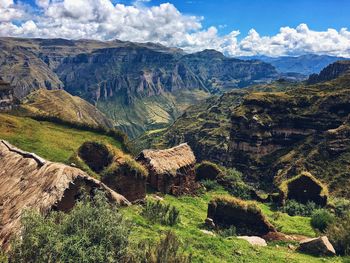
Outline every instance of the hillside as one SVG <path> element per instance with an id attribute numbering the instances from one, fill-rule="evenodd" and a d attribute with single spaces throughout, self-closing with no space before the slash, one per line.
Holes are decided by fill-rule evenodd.
<path id="1" fill-rule="evenodd" d="M 342 70 L 347 62 L 339 62 L 331 65 L 323 70 L 319 75 L 321 79 L 327 79 L 328 72 L 343 72 L 331 81 L 321 82 L 313 85 L 282 83 L 258 86 L 242 91 L 235 91 L 227 93 L 217 98 L 212 98 L 201 104 L 188 110 L 169 128 L 143 135 L 138 141 L 139 147 L 150 146 L 161 148 L 181 142 L 188 142 L 194 150 L 199 160 L 209 160 L 236 168 L 244 173 L 247 179 L 252 183 L 257 183 L 267 190 L 272 190 L 273 183 L 278 185 L 283 179 L 291 177 L 303 170 L 308 170 L 324 182 L 328 184 L 331 192 L 339 196 L 349 196 L 349 188 L 345 187 L 349 174 L 348 170 L 350 151 L 350 146 L 348 138 L 349 124 L 349 94 L 350 72 Z"/>
<path id="2" fill-rule="evenodd" d="M 82 99 L 76 96 L 73 96 L 63 90 L 52 90 L 40 89 L 31 93 L 23 99 L 20 108 L 27 115 L 35 116 L 37 115 L 41 116 L 56 117 L 65 121 L 90 125 L 95 126 L 100 126 L 108 128 L 112 128 L 113 126 L 112 122 L 94 106 Z"/>
<path id="3" fill-rule="evenodd" d="M 139 135 L 145 131 L 159 127 L 165 127 L 181 114 L 185 108 L 212 94 L 235 88 L 244 87 L 251 84 L 266 82 L 279 78 L 275 68 L 269 64 L 259 61 L 246 61 L 226 57 L 217 51 L 207 50 L 191 54 L 185 54 L 181 49 L 168 48 L 158 44 L 124 42 L 116 40 L 104 42 L 89 40 L 40 39 L 0 38 L 0 75 L 15 86 L 15 96 L 22 99 L 32 91 L 40 88 L 49 89 L 63 89 L 94 104 L 111 119 L 116 122 L 118 128 L 122 129 L 132 137 Z M 153 118 L 154 111 L 147 106 L 152 101 L 151 106 L 159 107 L 160 114 L 166 117 Z M 128 116 L 116 114 L 115 110 L 130 108 Z M 139 123 L 141 110 L 145 112 L 145 121 Z"/>
<path id="4" fill-rule="evenodd" d="M 119 148 L 123 147 L 124 143 L 119 140 L 101 133 L 74 128 L 67 126 L 44 121 L 38 121 L 25 117 L 19 117 L 7 114 L 0 113 L 0 138 L 8 141 L 18 147 L 24 150 L 35 153 L 50 161 L 61 162 L 70 164 L 68 160 L 71 155 L 76 152 L 83 142 L 88 141 L 99 141 L 107 143 Z"/>

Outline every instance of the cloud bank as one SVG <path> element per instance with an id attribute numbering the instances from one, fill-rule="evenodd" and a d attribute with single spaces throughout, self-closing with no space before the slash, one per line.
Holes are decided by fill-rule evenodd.
<path id="1" fill-rule="evenodd" d="M 270 56 L 293 55 L 299 55 L 309 53 L 350 57 L 350 32 L 345 28 L 340 30 L 330 29 L 326 31 L 313 31 L 305 24 L 301 24 L 295 28 L 287 27 L 281 27 L 279 32 L 273 36 L 261 36 L 255 29 L 251 29 L 247 35 L 240 42 L 237 38 L 240 32 L 234 29 L 230 34 L 220 35 L 217 27 L 202 28 L 203 17 L 193 16 L 182 14 L 173 4 L 165 3 L 158 6 L 145 6 L 146 0 L 136 0 L 133 5 L 114 4 L 109 0 L 35 0 L 35 6 L 24 5 L 20 2 L 16 3 L 12 0 L 0 0 L 0 36 L 54 38 L 111 40 L 116 39 L 140 42 L 157 42 L 167 46 L 179 47 L 188 52 L 193 52 L 205 49 L 216 49 L 230 56 L 266 55 Z"/>

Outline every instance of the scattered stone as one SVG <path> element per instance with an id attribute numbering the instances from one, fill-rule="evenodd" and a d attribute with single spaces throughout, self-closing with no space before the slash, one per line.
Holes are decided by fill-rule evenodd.
<path id="1" fill-rule="evenodd" d="M 261 238 L 265 239 L 267 242 L 278 241 L 293 241 L 293 239 L 292 237 L 282 233 L 278 232 L 270 232 L 268 233 Z"/>
<path id="2" fill-rule="evenodd" d="M 71 163 L 70 166 L 72 167 L 76 167 L 78 166 L 74 163 Z"/>
<path id="3" fill-rule="evenodd" d="M 153 198 L 158 201 L 164 201 L 164 198 L 160 196 L 156 195 L 154 195 Z"/>
<path id="4" fill-rule="evenodd" d="M 256 246 L 267 246 L 267 245 L 266 241 L 262 238 L 257 236 L 240 236 L 236 238 L 241 239 L 248 241 L 251 245 Z"/>
<path id="5" fill-rule="evenodd" d="M 301 241 L 298 250 L 305 253 L 317 256 L 332 256 L 337 255 L 333 246 L 329 241 L 326 235 L 321 237 L 308 239 Z"/>
<path id="6" fill-rule="evenodd" d="M 200 229 L 201 232 L 208 235 L 215 236 L 215 234 L 211 231 L 206 230 L 202 229 Z"/>
<path id="7" fill-rule="evenodd" d="M 288 249 L 293 250 L 297 249 L 296 248 L 294 245 L 290 244 L 288 244 Z"/>
<path id="8" fill-rule="evenodd" d="M 215 224 L 213 220 L 214 219 L 208 218 L 206 218 L 205 221 L 205 225 L 210 228 L 215 228 Z"/>

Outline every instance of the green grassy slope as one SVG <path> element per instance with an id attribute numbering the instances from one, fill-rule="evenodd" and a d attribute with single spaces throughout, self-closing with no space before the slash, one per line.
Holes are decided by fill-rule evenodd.
<path id="1" fill-rule="evenodd" d="M 133 206 L 122 209 L 123 213 L 134 222 L 136 231 L 132 233 L 132 238 L 135 242 L 147 239 L 153 241 L 157 240 L 162 232 L 172 229 L 181 240 L 186 248 L 186 252 L 193 254 L 193 262 L 303 262 L 342 262 L 342 258 L 318 258 L 298 253 L 289 249 L 284 244 L 270 244 L 266 247 L 252 247 L 245 241 L 237 239 L 233 237 L 224 238 L 216 235 L 210 235 L 202 232 L 201 229 L 204 229 L 203 223 L 206 217 L 208 203 L 213 196 L 228 194 L 221 190 L 213 192 L 209 192 L 203 195 L 194 197 L 189 196 L 185 196 L 177 198 L 166 194 L 163 202 L 173 205 L 180 210 L 181 222 L 177 225 L 172 227 L 166 226 L 151 222 L 143 218 L 140 214 L 141 210 L 141 206 Z M 273 224 L 287 233 L 316 236 L 310 225 L 310 218 L 291 217 L 283 213 L 278 213 L 278 219 L 275 213 L 267 205 L 263 205 L 262 209 L 267 215 Z"/>
<path id="2" fill-rule="evenodd" d="M 26 114 L 33 115 L 40 115 L 56 117 L 66 121 L 110 128 L 112 128 L 113 124 L 107 117 L 91 104 L 77 96 L 73 96 L 63 90 L 53 90 L 39 89 L 28 95 L 22 102 L 20 107 Z"/>
<path id="3" fill-rule="evenodd" d="M 51 161 L 62 162 L 67 163 L 69 158 L 79 147 L 84 141 L 102 141 L 120 148 L 122 146 L 120 142 L 110 137 L 96 133 L 72 128 L 65 126 L 43 121 L 38 121 L 25 117 L 21 117 L 0 113 L 0 139 L 4 139 L 24 150 L 36 153 L 38 155 Z"/>

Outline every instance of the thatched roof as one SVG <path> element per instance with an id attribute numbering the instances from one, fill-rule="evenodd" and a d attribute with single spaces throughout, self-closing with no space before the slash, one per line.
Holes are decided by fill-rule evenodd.
<path id="1" fill-rule="evenodd" d="M 24 209 L 32 209 L 45 214 L 64 197 L 65 190 L 72 186 L 75 182 L 82 181 L 87 183 L 92 187 L 104 191 L 110 201 L 122 205 L 128 205 L 129 203 L 123 196 L 118 194 L 99 181 L 94 179 L 79 169 L 62 164 L 47 161 L 34 154 L 22 151 L 14 147 L 5 141 L 0 140 L 0 237 L 0 246 L 7 246 L 9 239 L 12 235 L 20 230 L 20 217 Z"/>
<path id="2" fill-rule="evenodd" d="M 142 160 L 146 161 L 147 165 L 149 165 L 152 170 L 159 174 L 175 174 L 178 169 L 189 166 L 195 164 L 196 160 L 193 152 L 190 147 L 186 142 L 175 147 L 163 150 L 145 150 L 140 153 L 138 160 Z"/>

